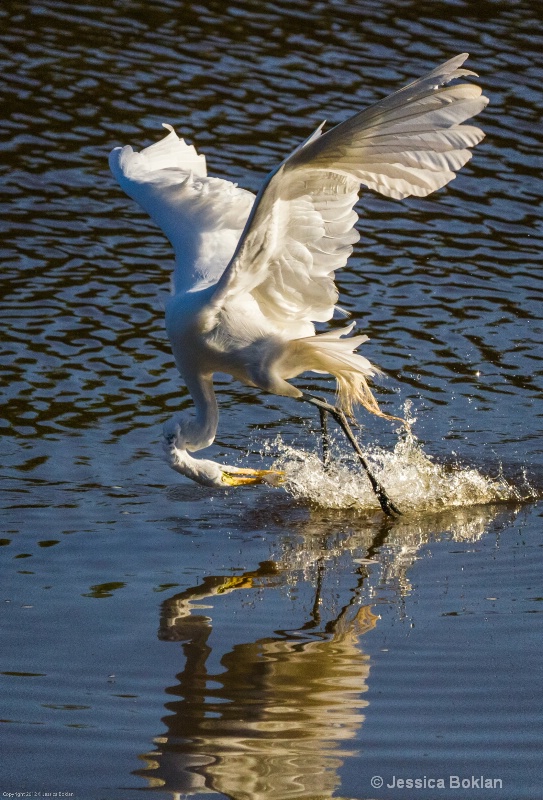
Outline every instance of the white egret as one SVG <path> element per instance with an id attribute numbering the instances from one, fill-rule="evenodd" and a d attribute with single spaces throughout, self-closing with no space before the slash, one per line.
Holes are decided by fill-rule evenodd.
<path id="1" fill-rule="evenodd" d="M 354 210 L 361 184 L 391 198 L 423 197 L 447 184 L 471 156 L 470 149 L 485 136 L 478 127 L 461 124 L 481 111 L 488 102 L 477 85 L 463 83 L 447 86 L 453 79 L 476 74 L 461 67 L 468 54 L 458 55 L 414 82 L 324 133 L 320 127 L 270 174 L 257 196 L 226 180 L 207 176 L 205 159 L 165 124 L 170 133 L 162 140 L 137 153 L 129 146 L 115 148 L 110 155 L 110 166 L 121 187 L 148 212 L 170 240 L 176 256 L 171 295 L 166 306 L 166 326 L 177 366 L 194 401 L 195 414 L 175 417 L 164 429 L 167 455 L 172 468 L 194 480 L 209 486 L 238 485 L 272 480 L 277 473 L 222 465 L 190 455 L 212 444 L 218 426 L 218 407 L 213 385 L 214 372 L 228 373 L 246 385 L 279 395 L 308 400 L 334 415 L 349 436 L 346 417 L 358 403 L 374 414 L 391 418 L 381 411 L 366 381 L 380 371 L 355 350 L 369 337 L 351 334 L 354 324 L 317 334 L 313 323 L 331 320 L 338 297 L 333 271 L 344 266 L 359 236 L 354 226 L 358 216 Z M 304 394 L 288 381 L 306 371 L 330 373 L 337 380 L 337 407 Z M 385 511 L 394 508 L 376 481 L 375 489 Z"/>

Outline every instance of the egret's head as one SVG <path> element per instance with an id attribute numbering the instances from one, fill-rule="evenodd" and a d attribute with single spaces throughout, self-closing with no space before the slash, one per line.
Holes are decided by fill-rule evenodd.
<path id="1" fill-rule="evenodd" d="M 277 485 L 282 482 L 283 473 L 273 470 L 257 470 L 226 465 L 221 465 L 211 460 L 205 459 L 196 459 L 190 455 L 189 450 L 196 448 L 191 447 L 190 438 L 191 429 L 190 420 L 182 417 L 174 417 L 163 425 L 163 447 L 167 462 L 174 470 L 195 481 L 205 486 L 226 488 L 232 486 L 267 483 L 273 485 Z"/>

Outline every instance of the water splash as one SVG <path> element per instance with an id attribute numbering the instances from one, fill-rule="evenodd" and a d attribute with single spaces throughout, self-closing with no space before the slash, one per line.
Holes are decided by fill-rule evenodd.
<path id="1" fill-rule="evenodd" d="M 370 467 L 389 495 L 404 513 L 435 511 L 484 504 L 527 500 L 535 496 L 528 484 L 524 493 L 508 482 L 502 474 L 492 478 L 484 475 L 476 469 L 458 464 L 443 464 L 424 452 L 423 446 L 411 432 L 404 432 L 392 451 L 375 446 L 364 450 Z M 293 497 L 314 503 L 322 507 L 339 509 L 344 508 L 374 509 L 380 506 L 360 467 L 351 454 L 345 455 L 342 449 L 325 469 L 319 456 L 285 444 L 279 435 L 273 444 L 277 456 L 273 468 L 284 472 L 284 487 Z"/>

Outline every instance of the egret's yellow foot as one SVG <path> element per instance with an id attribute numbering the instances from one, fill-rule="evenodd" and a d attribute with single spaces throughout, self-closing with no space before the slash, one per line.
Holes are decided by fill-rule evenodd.
<path id="1" fill-rule="evenodd" d="M 231 486 L 235 486 L 267 483 L 271 485 L 277 485 L 282 482 L 284 473 L 276 470 L 260 470 L 237 468 L 230 467 L 228 470 L 222 470 L 222 482 Z"/>

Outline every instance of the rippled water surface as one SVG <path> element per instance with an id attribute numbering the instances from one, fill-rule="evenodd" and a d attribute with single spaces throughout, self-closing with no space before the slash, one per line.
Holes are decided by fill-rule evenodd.
<path id="1" fill-rule="evenodd" d="M 528 800 L 541 796 L 542 548 L 539 501 L 543 488 L 541 421 L 542 86 L 540 14 L 536 3 L 494 0 L 435 2 L 149 2 L 12 2 L 0 8 L 2 385 L 2 501 L 1 792 L 64 792 L 81 800 L 185 797 L 264 798 L 506 798 Z M 171 263 L 170 246 L 141 210 L 123 196 L 107 170 L 107 153 L 118 144 L 146 145 L 161 137 L 164 120 L 207 155 L 209 171 L 256 191 L 266 173 L 325 118 L 331 125 L 463 50 L 492 102 L 478 120 L 488 136 L 454 182 L 431 197 L 397 202 L 365 193 L 360 204 L 362 241 L 338 278 L 342 304 L 371 338 L 364 351 L 386 374 L 375 389 L 386 412 L 413 418 L 412 437 L 379 419 L 360 416 L 360 439 L 380 479 L 405 513 L 396 521 L 384 518 L 338 433 L 329 473 L 319 466 L 318 419 L 291 400 L 261 395 L 221 376 L 217 382 L 222 419 L 211 457 L 254 466 L 277 464 L 286 472 L 283 486 L 212 492 L 176 476 L 162 461 L 159 439 L 162 421 L 191 402 L 174 368 L 162 321 Z M 333 390 L 326 376 L 309 376 L 297 383 L 324 394 Z"/>

